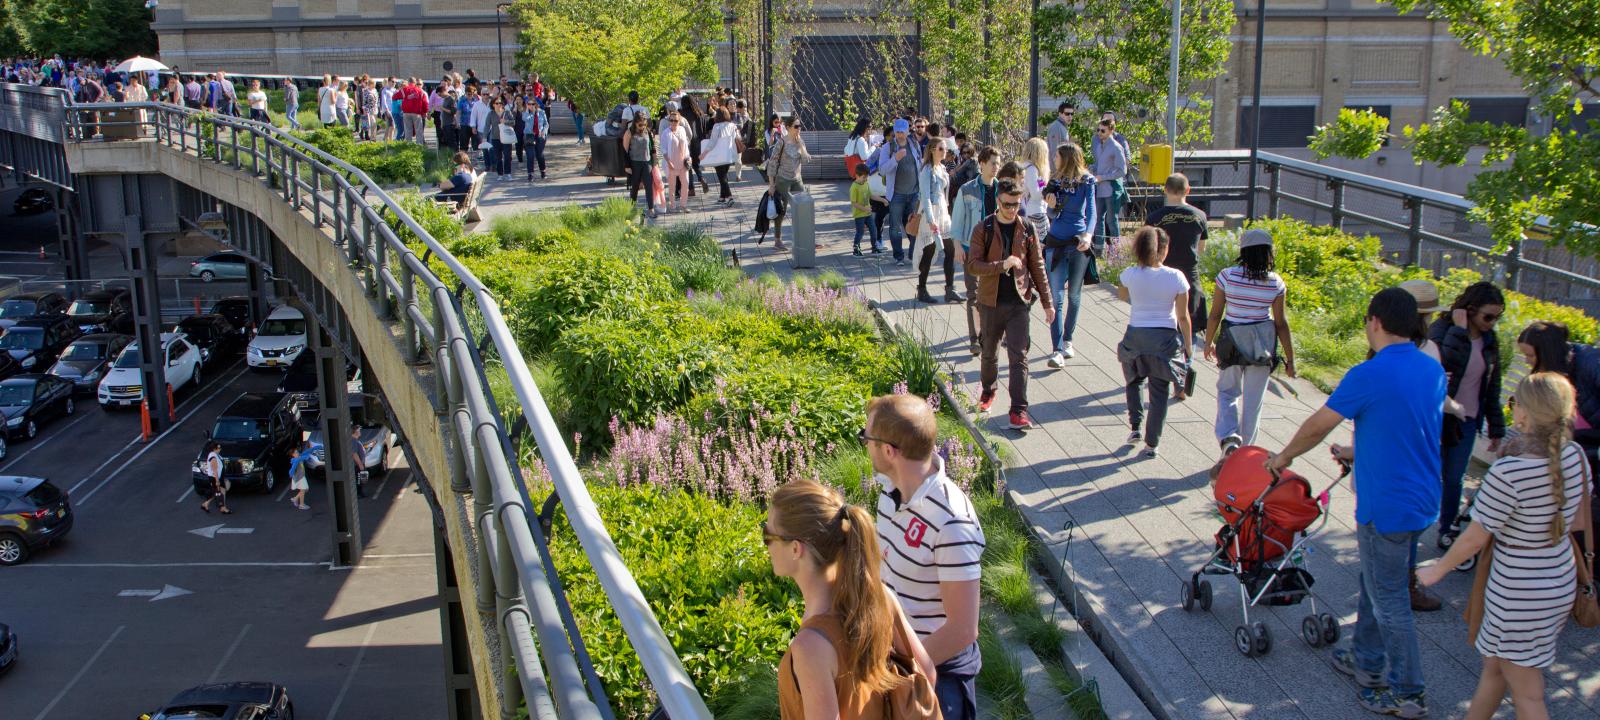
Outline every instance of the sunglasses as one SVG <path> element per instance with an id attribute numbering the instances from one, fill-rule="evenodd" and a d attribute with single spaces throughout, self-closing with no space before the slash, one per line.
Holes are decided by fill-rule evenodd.
<path id="1" fill-rule="evenodd" d="M 769 530 L 767 521 L 763 520 L 760 524 L 760 527 L 764 543 L 769 545 L 775 542 L 784 541 L 804 541 L 800 538 L 794 538 L 781 535 L 774 533 Z"/>
<path id="2" fill-rule="evenodd" d="M 857 437 L 858 441 L 864 445 L 871 441 L 877 442 L 899 449 L 895 443 L 869 435 L 866 428 L 863 427 L 858 430 Z"/>
<path id="3" fill-rule="evenodd" d="M 1013 201 L 1009 202 L 1003 201 L 998 203 L 998 207 L 1003 209 L 1014 210 L 1020 208 L 1022 203 L 1019 201 Z"/>
<path id="4" fill-rule="evenodd" d="M 1480 318 L 1486 322 L 1493 323 L 1498 321 L 1503 314 L 1498 313 L 1480 313 Z"/>

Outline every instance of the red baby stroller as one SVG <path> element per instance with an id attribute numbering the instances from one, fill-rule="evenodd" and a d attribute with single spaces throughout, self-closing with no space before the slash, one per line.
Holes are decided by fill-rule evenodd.
<path id="1" fill-rule="evenodd" d="M 1235 648 L 1248 657 L 1268 654 L 1272 643 L 1266 624 L 1250 621 L 1249 608 L 1258 605 L 1289 606 L 1310 598 L 1310 613 L 1302 622 L 1302 638 L 1315 648 L 1335 643 L 1341 634 L 1338 622 L 1330 613 L 1318 613 L 1310 591 L 1315 579 L 1303 566 L 1307 543 L 1326 523 L 1326 494 L 1351 471 L 1343 462 L 1343 472 L 1325 492 L 1313 497 L 1309 481 L 1290 470 L 1277 475 L 1264 467 L 1270 453 L 1260 447 L 1248 446 L 1234 451 L 1220 464 L 1214 487 L 1214 498 L 1225 523 L 1216 534 L 1216 548 L 1204 564 L 1182 587 L 1182 607 L 1187 611 L 1197 605 L 1208 611 L 1212 603 L 1212 586 L 1201 575 L 1233 575 L 1239 584 L 1244 622 L 1234 632 Z"/>

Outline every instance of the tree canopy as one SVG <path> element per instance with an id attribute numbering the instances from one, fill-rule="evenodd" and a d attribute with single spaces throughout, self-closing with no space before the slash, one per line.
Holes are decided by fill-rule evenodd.
<path id="1" fill-rule="evenodd" d="M 639 93 L 642 104 L 650 105 L 691 79 L 715 83 L 718 75 L 711 42 L 723 31 L 719 4 L 704 0 L 518 0 L 512 11 L 521 28 L 522 49 L 518 56 L 518 68 L 538 74 L 574 102 L 581 111 L 593 117 L 601 117 L 633 90 Z"/>
<path id="2" fill-rule="evenodd" d="M 155 54 L 157 47 L 156 35 L 150 28 L 152 17 L 143 0 L 3 0 L 0 7 L 4 12 L 0 20 L 6 27 L 0 31 L 0 45 L 5 44 L 7 34 L 15 38 L 20 50 L 40 57 L 58 54 L 66 58 L 118 59 L 140 54 Z"/>

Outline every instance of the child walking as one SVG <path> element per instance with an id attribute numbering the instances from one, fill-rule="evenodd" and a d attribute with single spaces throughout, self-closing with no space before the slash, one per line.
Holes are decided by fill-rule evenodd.
<path id="1" fill-rule="evenodd" d="M 865 163 L 856 165 L 853 171 L 854 179 L 850 189 L 850 198 L 855 231 L 852 255 L 862 256 L 860 245 L 864 233 L 869 236 L 871 250 L 878 253 L 881 244 L 878 227 L 874 222 L 874 215 L 871 189 L 868 183 L 869 171 Z"/>
<path id="2" fill-rule="evenodd" d="M 310 458 L 310 446 L 297 446 L 292 448 L 289 469 L 290 489 L 296 493 L 291 500 L 291 504 L 298 510 L 310 510 L 309 506 L 305 502 L 305 497 L 309 488 L 306 476 L 305 462 Z"/>

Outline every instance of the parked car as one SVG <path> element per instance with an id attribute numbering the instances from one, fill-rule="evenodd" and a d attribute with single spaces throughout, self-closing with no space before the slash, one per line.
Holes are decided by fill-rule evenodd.
<path id="1" fill-rule="evenodd" d="M 280 306 L 272 311 L 258 329 L 255 336 L 250 340 L 246 353 L 247 365 L 252 368 L 290 366 L 306 347 L 306 323 L 300 311 L 288 306 Z"/>
<path id="2" fill-rule="evenodd" d="M 301 441 L 302 431 L 295 402 L 290 396 L 280 393 L 244 393 L 220 414 L 207 435 L 208 439 L 220 443 L 224 467 L 223 479 L 236 489 L 257 489 L 269 493 L 279 482 L 286 470 L 289 450 Z M 209 481 L 200 470 L 206 454 L 203 446 L 192 464 L 192 479 L 197 493 L 209 492 Z"/>
<path id="3" fill-rule="evenodd" d="M 87 293 L 74 300 L 67 310 L 67 314 L 83 333 L 112 332 L 132 334 L 133 326 L 132 297 L 126 288 L 111 288 Z"/>
<path id="4" fill-rule="evenodd" d="M 45 212 L 54 208 L 54 203 L 48 191 L 42 188 L 34 187 L 23 190 L 13 202 L 13 212 L 17 215 L 31 215 Z"/>
<path id="5" fill-rule="evenodd" d="M 98 333 L 80 337 L 72 342 L 60 355 L 57 361 L 49 370 L 49 374 L 74 382 L 76 392 L 92 394 L 100 381 L 109 370 L 112 363 L 133 339 L 131 336 L 111 333 Z"/>
<path id="6" fill-rule="evenodd" d="M 388 472 L 387 462 L 394 439 L 394 435 L 387 426 L 387 418 L 382 400 L 378 395 L 354 393 L 347 396 L 350 409 L 351 424 L 360 428 L 360 442 L 362 447 L 363 465 L 374 478 Z M 325 447 L 318 447 L 313 453 L 306 466 L 309 471 L 321 474 L 326 460 Z M 323 445 L 324 433 L 320 424 L 308 435 L 307 440 L 316 445 Z"/>
<path id="7" fill-rule="evenodd" d="M 15 664 L 18 654 L 18 640 L 16 635 L 9 626 L 0 622 L 0 674 L 4 674 Z"/>
<path id="8" fill-rule="evenodd" d="M 75 385 L 70 381 L 51 375 L 39 373 L 27 373 L 0 381 L 0 412 L 5 418 L 4 434 L 9 438 L 18 436 L 31 439 L 37 436 L 39 428 L 51 419 L 72 414 L 75 410 L 73 395 Z"/>
<path id="9" fill-rule="evenodd" d="M 318 395 L 317 378 L 314 357 L 311 353 L 301 353 L 287 368 L 277 387 L 278 392 L 313 395 L 310 399 L 313 405 L 321 405 Z M 360 392 L 358 368 L 353 364 L 345 362 L 346 384 L 348 392 Z"/>
<path id="10" fill-rule="evenodd" d="M 246 279 L 253 263 L 247 256 L 234 252 L 220 252 L 192 261 L 189 275 L 208 283 L 218 279 Z"/>
<path id="11" fill-rule="evenodd" d="M 128 344 L 114 362 L 110 370 L 100 382 L 97 392 L 98 403 L 104 407 L 137 405 L 143 398 L 143 386 L 140 371 L 140 344 L 136 341 Z M 176 392 L 191 384 L 197 385 L 202 382 L 201 352 L 177 333 L 162 333 L 163 350 L 162 357 L 166 364 L 165 372 L 167 384 Z"/>
<path id="12" fill-rule="evenodd" d="M 267 682 L 231 682 L 196 686 L 180 693 L 159 710 L 141 715 L 139 720 L 294 720 L 294 707 L 284 686 Z"/>
<path id="13" fill-rule="evenodd" d="M 240 338 L 243 339 L 248 337 L 253 321 L 250 300 L 242 296 L 232 296 L 216 300 L 208 310 L 208 314 L 220 314 L 227 318 Z"/>
<path id="14" fill-rule="evenodd" d="M 202 362 L 207 365 L 233 354 L 242 344 L 242 339 L 236 334 L 232 325 L 227 318 L 219 314 L 207 314 L 190 316 L 179 321 L 172 327 L 172 331 L 183 334 L 188 342 L 200 349 Z"/>
<path id="15" fill-rule="evenodd" d="M 19 320 L 13 324 L 0 339 L 0 347 L 15 359 L 23 370 L 42 372 L 50 367 L 58 358 L 61 352 L 81 334 L 69 319 L 59 316 L 45 316 Z"/>
<path id="16" fill-rule="evenodd" d="M 0 476 L 0 565 L 15 565 L 25 561 L 35 551 L 56 542 L 71 530 L 73 523 L 73 514 L 67 493 L 43 478 L 23 476 Z"/>
<path id="17" fill-rule="evenodd" d="M 24 372 L 20 363 L 8 353 L 0 352 L 0 379 L 4 379 Z"/>
<path id="18" fill-rule="evenodd" d="M 0 302 L 0 329 L 8 328 L 19 320 L 40 316 L 65 314 L 68 304 L 67 300 L 56 292 L 28 292 L 13 295 Z"/>

